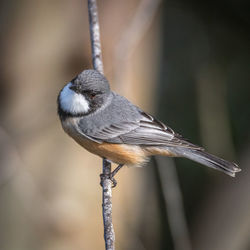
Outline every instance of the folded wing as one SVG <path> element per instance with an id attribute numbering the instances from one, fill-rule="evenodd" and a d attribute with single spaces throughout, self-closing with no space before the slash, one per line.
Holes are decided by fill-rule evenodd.
<path id="1" fill-rule="evenodd" d="M 104 127 L 90 131 L 86 132 L 85 133 L 87 137 L 99 142 L 99 143 L 106 142 L 112 143 L 136 145 L 147 146 L 165 146 L 173 147 L 171 146 L 185 147 L 189 148 L 202 150 L 202 148 L 189 142 L 173 131 L 172 129 L 156 119 L 152 116 L 144 112 L 140 111 L 140 119 L 137 121 L 130 121 L 126 119 L 124 122 L 110 124 Z"/>

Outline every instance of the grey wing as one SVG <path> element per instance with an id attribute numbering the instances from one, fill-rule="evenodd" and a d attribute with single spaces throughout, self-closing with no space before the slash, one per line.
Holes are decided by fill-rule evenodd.
<path id="1" fill-rule="evenodd" d="M 202 150 L 201 147 L 191 143 L 185 139 L 180 135 L 174 132 L 172 129 L 150 115 L 142 111 L 142 118 L 140 121 L 140 126 L 134 130 L 120 136 L 125 144 L 141 145 L 148 146 L 165 146 L 174 147 L 176 146 L 181 147 L 185 147 Z"/>
<path id="2" fill-rule="evenodd" d="M 176 134 L 173 130 L 154 118 L 154 117 L 144 112 L 140 111 L 140 119 L 134 121 L 130 121 L 126 120 L 126 122 L 110 124 L 108 126 L 93 130 L 87 133 L 87 137 L 92 139 L 92 140 L 100 143 L 105 142 L 120 144 L 125 144 L 147 146 L 175 146 L 186 147 L 196 149 L 202 149 L 202 148 L 189 142 L 181 137 L 180 135 Z"/>
<path id="3" fill-rule="evenodd" d="M 97 130 L 91 132 L 93 133 L 88 133 L 87 136 L 92 138 L 94 140 L 100 142 L 104 142 L 115 143 L 119 144 L 124 143 L 124 142 L 121 137 L 123 135 L 132 131 L 138 127 L 138 124 L 135 122 L 123 122 L 125 123 L 116 124 L 112 124 Z"/>

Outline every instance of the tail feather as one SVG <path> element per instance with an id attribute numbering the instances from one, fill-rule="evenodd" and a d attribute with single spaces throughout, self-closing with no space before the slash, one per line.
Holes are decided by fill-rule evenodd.
<path id="1" fill-rule="evenodd" d="M 235 177 L 235 173 L 241 171 L 237 164 L 227 161 L 216 156 L 201 150 L 197 150 L 184 148 L 175 148 L 174 150 L 177 155 L 177 156 L 181 156 L 187 158 L 204 165 L 218 170 L 223 172 L 228 175 Z"/>

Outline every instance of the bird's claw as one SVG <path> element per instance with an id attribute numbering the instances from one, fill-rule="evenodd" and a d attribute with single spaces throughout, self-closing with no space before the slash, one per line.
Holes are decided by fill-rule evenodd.
<path id="1" fill-rule="evenodd" d="M 119 164 L 110 174 L 103 174 L 105 173 L 100 174 L 100 176 L 101 180 L 100 185 L 103 186 L 104 179 L 107 179 L 111 180 L 112 184 L 112 188 L 116 187 L 117 183 L 117 182 L 114 177 L 123 166 L 123 164 Z"/>
<path id="2" fill-rule="evenodd" d="M 103 186 L 103 183 L 105 179 L 109 179 L 112 183 L 112 188 L 116 187 L 117 183 L 117 181 L 115 180 L 113 172 L 109 173 L 111 174 L 102 174 L 104 173 L 100 174 L 100 176 L 101 180 L 100 185 Z"/>

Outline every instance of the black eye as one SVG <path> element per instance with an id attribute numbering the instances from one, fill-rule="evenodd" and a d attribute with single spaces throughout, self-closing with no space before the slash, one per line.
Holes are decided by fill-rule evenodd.
<path id="1" fill-rule="evenodd" d="M 90 93 L 89 94 L 90 98 L 93 99 L 96 95 L 96 93 L 92 93 L 94 92 Z"/>
<path id="2" fill-rule="evenodd" d="M 82 92 L 87 95 L 90 99 L 94 99 L 99 93 L 100 95 L 100 92 L 94 91 L 93 91 L 86 90 Z"/>

